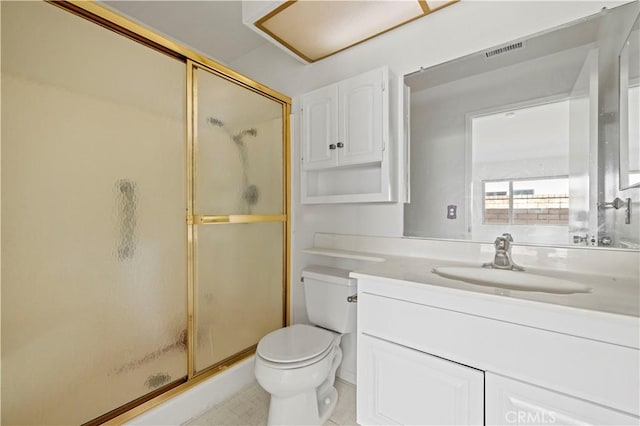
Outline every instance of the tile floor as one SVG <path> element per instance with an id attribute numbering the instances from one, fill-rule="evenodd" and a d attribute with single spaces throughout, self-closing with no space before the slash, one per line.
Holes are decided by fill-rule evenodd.
<path id="1" fill-rule="evenodd" d="M 185 425 L 212 426 L 257 426 L 266 425 L 269 401 L 269 395 L 255 382 L 230 398 L 212 408 L 198 417 L 191 420 Z M 355 409 L 356 403 L 356 388 L 353 384 L 337 379 L 335 385 L 339 395 L 337 406 L 329 420 L 324 426 L 357 426 Z"/>

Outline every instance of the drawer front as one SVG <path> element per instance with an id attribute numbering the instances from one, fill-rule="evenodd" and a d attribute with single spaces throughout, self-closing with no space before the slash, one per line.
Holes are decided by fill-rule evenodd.
<path id="1" fill-rule="evenodd" d="M 486 373 L 485 381 L 486 419 L 488 425 L 582 425 L 586 424 L 601 425 L 638 425 L 639 418 L 549 390 L 536 386 L 490 373 Z"/>
<path id="2" fill-rule="evenodd" d="M 366 293 L 366 285 L 359 284 L 358 331 L 373 336 L 486 371 L 493 372 L 581 398 L 636 415 L 640 415 L 640 352 L 637 350 L 510 323 Z"/>
<path id="3" fill-rule="evenodd" d="M 359 335 L 358 387 L 357 400 L 358 424 L 403 425 L 482 425 L 484 420 L 484 372 L 398 345 L 365 335 Z"/>

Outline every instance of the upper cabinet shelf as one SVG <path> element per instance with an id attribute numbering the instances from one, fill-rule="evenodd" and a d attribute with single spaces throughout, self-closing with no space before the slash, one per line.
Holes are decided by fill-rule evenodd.
<path id="1" fill-rule="evenodd" d="M 395 127 L 392 119 L 397 99 L 395 87 L 397 82 L 386 66 L 313 91 L 301 96 L 301 124 L 302 154 L 301 159 L 302 203 L 315 203 L 395 201 L 395 178 L 392 174 L 394 168 L 392 162 L 395 158 Z"/>

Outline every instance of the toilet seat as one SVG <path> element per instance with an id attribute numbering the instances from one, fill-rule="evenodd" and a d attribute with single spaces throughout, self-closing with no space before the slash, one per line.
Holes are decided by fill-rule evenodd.
<path id="1" fill-rule="evenodd" d="M 317 356 L 303 361 L 290 363 L 281 363 L 269 361 L 263 358 L 258 354 L 257 359 L 263 364 L 273 369 L 282 370 L 291 370 L 303 368 L 311 365 L 320 363 L 323 359 L 334 353 L 334 347 L 330 346 L 326 351 Z"/>
<path id="2" fill-rule="evenodd" d="M 292 326 L 276 330 L 263 337 L 260 341 L 257 348 L 257 355 L 270 366 L 283 369 L 298 368 L 312 364 L 324 358 L 333 350 L 336 334 L 324 329 L 307 325 L 297 324 Z"/>

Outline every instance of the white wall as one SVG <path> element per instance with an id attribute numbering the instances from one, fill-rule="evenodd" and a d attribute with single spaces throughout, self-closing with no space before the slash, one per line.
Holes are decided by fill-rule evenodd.
<path id="1" fill-rule="evenodd" d="M 604 6 L 612 7 L 624 3 L 619 1 L 501 1 L 497 2 L 466 1 L 458 3 L 314 64 L 302 65 L 275 46 L 270 45 L 257 49 L 229 64 L 232 68 L 268 86 L 294 97 L 294 115 L 296 111 L 296 97 L 303 93 L 380 66 L 389 65 L 395 74 L 399 76 L 512 40 L 539 32 L 582 17 L 597 13 Z M 292 136 L 292 213 L 292 322 L 304 322 L 306 318 L 302 286 L 298 285 L 301 268 L 312 263 L 341 264 L 332 260 L 300 253 L 301 249 L 311 246 L 314 233 L 321 232 L 389 236 L 401 236 L 403 232 L 403 204 L 318 205 L 304 206 L 300 204 L 299 139 L 295 131 Z M 295 116 L 292 121 L 296 127 L 297 121 Z"/>

